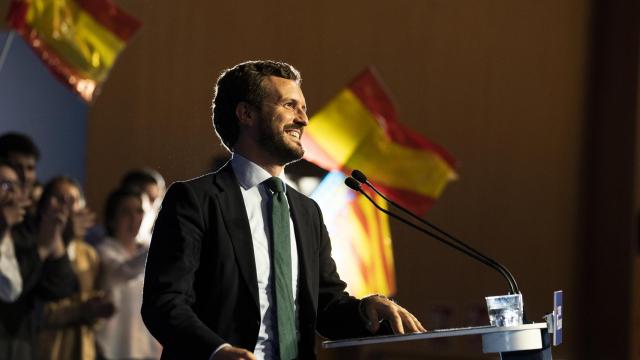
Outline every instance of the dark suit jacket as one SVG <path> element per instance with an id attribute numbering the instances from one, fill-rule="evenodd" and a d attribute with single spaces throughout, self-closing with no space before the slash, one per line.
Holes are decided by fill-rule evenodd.
<path id="1" fill-rule="evenodd" d="M 256 344 L 260 323 L 257 277 L 249 223 L 241 192 L 231 165 L 227 163 L 218 172 L 185 182 L 174 183 L 167 192 L 154 229 L 146 269 L 142 311 L 143 320 L 150 331 L 164 346 L 162 359 L 207 359 L 218 346 L 226 342 L 252 351 Z M 299 358 L 304 359 L 315 358 L 315 332 L 333 339 L 368 335 L 356 309 L 360 301 L 344 293 L 345 283 L 340 280 L 331 253 L 330 242 L 318 204 L 291 188 L 286 189 L 297 242 L 299 262 Z"/>

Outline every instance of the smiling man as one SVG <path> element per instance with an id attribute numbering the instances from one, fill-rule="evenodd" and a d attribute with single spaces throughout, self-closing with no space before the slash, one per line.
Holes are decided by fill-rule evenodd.
<path id="1" fill-rule="evenodd" d="M 190 181 L 174 183 L 168 190 L 155 226 L 147 263 L 142 311 L 143 319 L 151 332 L 163 345 L 163 359 L 315 359 L 315 332 L 332 339 L 368 336 L 379 331 L 379 320 L 388 319 L 395 333 L 426 331 L 413 315 L 383 296 L 373 295 L 360 300 L 347 294 L 331 257 L 331 245 L 319 208 L 315 202 L 283 183 L 285 165 L 303 158 L 304 151 L 301 141 L 308 120 L 299 71 L 286 63 L 267 61 L 244 62 L 223 72 L 217 83 L 213 103 L 213 125 L 220 139 L 233 153 L 232 159 L 215 172 Z"/>

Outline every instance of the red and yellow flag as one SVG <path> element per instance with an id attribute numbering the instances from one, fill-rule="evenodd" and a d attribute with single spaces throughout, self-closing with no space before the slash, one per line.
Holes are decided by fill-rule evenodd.
<path id="1" fill-rule="evenodd" d="M 304 144 L 306 151 L 305 158 L 323 168 L 329 170 L 340 170 L 348 174 L 352 169 L 361 170 L 378 187 L 394 201 L 421 214 L 427 211 L 435 199 L 439 197 L 448 182 L 456 178 L 454 160 L 445 150 L 418 134 L 401 125 L 397 120 L 396 112 L 389 96 L 371 69 L 367 69 L 357 77 L 344 89 L 317 113 L 311 118 L 309 126 L 305 130 Z"/>
<path id="2" fill-rule="evenodd" d="M 374 293 L 392 296 L 396 290 L 394 261 L 389 222 L 386 215 L 378 211 L 362 196 L 357 196 L 344 185 L 345 176 L 337 171 L 329 173 L 310 196 L 317 201 L 322 210 L 326 226 L 331 238 L 332 248 L 332 254 L 341 277 L 347 284 L 347 290 L 352 296 L 361 297 Z M 375 201 L 386 208 L 386 202 L 376 194 L 370 194 Z"/>
<path id="3" fill-rule="evenodd" d="M 105 80 L 117 57 L 140 26 L 139 21 L 125 13 L 109 0 L 12 0 L 7 21 L 32 47 L 52 72 L 83 99 L 88 102 L 92 101 L 99 87 Z"/>
<path id="4" fill-rule="evenodd" d="M 388 218 L 376 209 L 362 196 L 357 196 L 343 184 L 344 176 L 340 172 L 347 174 L 354 169 L 362 170 L 374 184 L 394 201 L 419 213 L 424 213 L 439 196 L 448 182 L 456 178 L 453 158 L 443 149 L 420 135 L 402 126 L 397 120 L 396 112 L 387 93 L 370 68 L 357 77 L 333 99 L 312 117 L 305 131 L 304 144 L 306 151 L 306 159 L 331 172 L 312 195 L 322 208 L 332 241 L 333 255 L 340 273 L 347 283 L 349 292 L 357 296 L 362 296 L 373 293 L 392 295 L 396 290 L 392 245 Z M 374 193 L 369 194 L 381 207 L 387 207 L 386 202 Z"/>

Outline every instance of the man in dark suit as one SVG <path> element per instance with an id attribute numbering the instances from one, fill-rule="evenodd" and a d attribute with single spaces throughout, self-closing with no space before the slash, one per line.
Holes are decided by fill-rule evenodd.
<path id="1" fill-rule="evenodd" d="M 359 300 L 348 295 L 331 256 L 331 247 L 320 209 L 315 202 L 281 183 L 285 164 L 299 160 L 305 154 L 300 140 L 308 122 L 305 100 L 300 87 L 300 73 L 288 64 L 269 61 L 245 62 L 225 71 L 218 80 L 213 103 L 213 120 L 215 129 L 223 142 L 234 154 L 231 161 L 215 172 L 190 181 L 174 183 L 168 190 L 155 226 L 147 262 L 142 311 L 143 318 L 150 331 L 163 345 L 163 359 L 315 359 L 315 332 L 332 339 L 365 336 L 378 332 L 379 320 L 388 319 L 395 333 L 426 331 L 413 315 L 383 296 L 375 295 Z"/>

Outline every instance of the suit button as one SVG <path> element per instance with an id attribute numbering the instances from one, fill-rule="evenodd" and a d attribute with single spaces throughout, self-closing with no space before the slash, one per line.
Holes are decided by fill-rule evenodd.
<path id="1" fill-rule="evenodd" d="M 256 322 L 257 327 L 258 326 L 260 326 L 260 322 L 258 319 Z"/>

